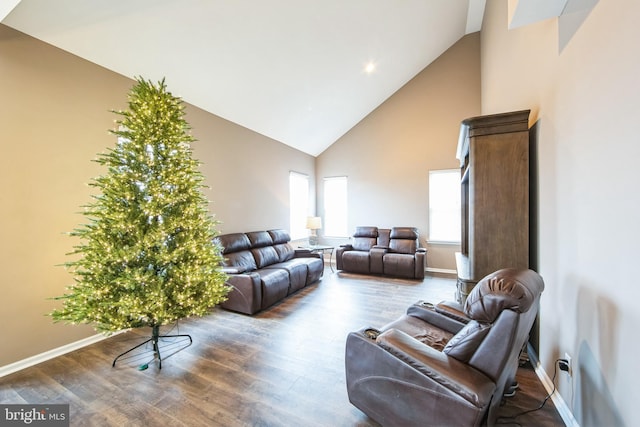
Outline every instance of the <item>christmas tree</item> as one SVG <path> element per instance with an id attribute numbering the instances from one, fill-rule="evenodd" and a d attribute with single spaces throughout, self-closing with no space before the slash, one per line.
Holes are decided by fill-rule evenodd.
<path id="1" fill-rule="evenodd" d="M 156 84 L 139 78 L 129 94 L 128 110 L 114 112 L 120 116 L 117 129 L 111 132 L 118 138 L 115 147 L 98 156 L 97 162 L 108 169 L 106 174 L 95 179 L 90 185 L 100 190 L 83 212 L 88 221 L 70 233 L 82 241 L 70 255 L 75 259 L 65 264 L 74 276 L 74 283 L 65 295 L 55 298 L 63 301 L 63 307 L 50 313 L 54 320 L 72 323 L 91 323 L 100 332 L 108 333 L 125 329 L 149 326 L 153 328 L 155 351 L 159 326 L 175 322 L 181 318 L 206 315 L 216 304 L 224 301 L 230 288 L 225 284 L 226 276 L 220 268 L 221 250 L 213 242 L 217 222 L 209 215 L 208 202 L 202 193 L 204 177 L 199 170 L 200 163 L 192 157 L 190 129 L 184 118 L 184 106 L 181 100 L 168 92 L 164 80 Z"/>

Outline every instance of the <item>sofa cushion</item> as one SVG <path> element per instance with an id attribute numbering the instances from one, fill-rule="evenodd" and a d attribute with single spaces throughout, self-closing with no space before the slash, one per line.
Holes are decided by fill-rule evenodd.
<path id="1" fill-rule="evenodd" d="M 390 251 L 401 254 L 408 254 L 412 255 L 416 252 L 417 246 L 416 241 L 412 240 L 398 239 L 391 239 L 389 246 Z"/>
<path id="2" fill-rule="evenodd" d="M 247 237 L 248 237 L 251 243 L 251 248 L 258 248 L 273 245 L 273 241 L 270 234 L 266 231 L 255 231 L 246 233 Z"/>
<path id="3" fill-rule="evenodd" d="M 391 229 L 389 247 L 392 252 L 407 254 L 413 254 L 416 252 L 418 245 L 418 234 L 416 229 L 412 227 L 395 227 Z"/>
<path id="4" fill-rule="evenodd" d="M 251 243 L 249 239 L 246 234 L 242 233 L 232 233 L 224 235 L 217 236 L 214 240 L 215 244 L 223 248 L 222 254 L 226 254 L 240 251 L 248 249 L 251 247 Z"/>
<path id="5" fill-rule="evenodd" d="M 417 229 L 414 227 L 392 227 L 390 234 L 390 239 L 418 239 L 418 234 Z"/>
<path id="6" fill-rule="evenodd" d="M 402 331 L 415 339 L 439 351 L 443 350 L 454 334 L 415 317 L 410 315 L 405 315 L 381 328 L 384 331 L 394 329 Z"/>
<path id="7" fill-rule="evenodd" d="M 357 273 L 370 273 L 370 265 L 369 252 L 361 251 L 345 251 L 342 256 L 342 261 L 344 270 L 346 270 Z"/>
<path id="8" fill-rule="evenodd" d="M 357 226 L 353 237 L 374 237 L 374 238 L 378 236 L 378 227 L 374 226 Z"/>
<path id="9" fill-rule="evenodd" d="M 257 266 L 253 254 L 248 250 L 241 250 L 243 251 L 229 253 L 224 255 L 223 265 L 227 267 L 243 267 L 247 271 L 251 271 L 257 269 Z"/>
<path id="10" fill-rule="evenodd" d="M 279 262 L 284 262 L 289 260 L 293 258 L 295 254 L 294 248 L 288 243 L 283 243 L 279 244 L 275 244 L 273 247 L 277 253 L 279 258 Z"/>
<path id="11" fill-rule="evenodd" d="M 368 226 L 358 226 L 353 236 L 352 245 L 353 249 L 357 251 L 368 251 L 377 244 L 378 231 L 378 227 Z"/>
<path id="12" fill-rule="evenodd" d="M 289 275 L 287 271 L 283 269 L 274 269 L 267 268 L 256 271 L 260 276 L 262 291 L 262 297 L 261 308 L 264 309 L 285 298 L 289 292 Z"/>
<path id="13" fill-rule="evenodd" d="M 256 264 L 258 268 L 263 268 L 278 263 L 280 260 L 278 254 L 273 246 L 266 246 L 262 247 L 251 249 L 251 253 L 252 253 L 255 259 Z"/>
<path id="14" fill-rule="evenodd" d="M 468 363 L 471 358 L 478 348 L 486 336 L 492 325 L 480 323 L 474 320 L 473 320 L 465 325 L 463 329 L 450 339 L 443 351 L 446 354 L 464 363 Z"/>
<path id="15" fill-rule="evenodd" d="M 529 310 L 536 298 L 537 293 L 541 293 L 544 288 L 544 284 L 541 277 L 535 272 L 531 270 L 520 270 L 509 268 L 494 272 L 481 279 L 468 296 L 464 308 L 465 314 L 470 318 L 483 322 L 492 323 L 504 309 L 509 309 L 519 313 L 524 313 Z"/>
<path id="16" fill-rule="evenodd" d="M 279 244 L 288 243 L 291 239 L 289 234 L 286 230 L 280 229 L 275 229 L 271 230 L 268 230 L 268 233 L 272 239 L 274 245 L 275 244 Z"/>
<path id="17" fill-rule="evenodd" d="M 287 261 L 274 264 L 266 268 L 272 268 L 283 269 L 287 271 L 289 275 L 289 288 L 288 293 L 291 294 L 306 286 L 307 283 L 308 267 L 306 263 L 300 261 L 300 259 L 292 259 Z"/>
<path id="18" fill-rule="evenodd" d="M 386 253 L 383 258 L 383 270 L 385 275 L 400 277 L 411 278 L 415 277 L 415 257 L 409 254 L 395 253 Z"/>
<path id="19" fill-rule="evenodd" d="M 298 257 L 293 260 L 298 262 L 303 263 L 307 266 L 307 272 L 306 285 L 308 285 L 319 280 L 323 273 L 324 269 L 324 262 L 322 258 L 316 257 Z"/>
<path id="20" fill-rule="evenodd" d="M 362 237 L 358 238 L 354 238 L 352 244 L 352 246 L 353 250 L 358 251 L 364 251 L 368 252 L 372 247 L 376 245 L 376 238 L 365 238 Z"/>
<path id="21" fill-rule="evenodd" d="M 278 254 L 279 262 L 284 262 L 289 260 L 293 258 L 295 250 L 294 249 L 289 242 L 290 240 L 290 235 L 286 230 L 280 229 L 267 230 L 273 242 L 273 246 L 277 253 Z"/>

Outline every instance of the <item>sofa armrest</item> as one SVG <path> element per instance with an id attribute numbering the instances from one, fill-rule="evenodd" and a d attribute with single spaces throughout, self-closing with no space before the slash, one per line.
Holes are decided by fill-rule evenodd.
<path id="1" fill-rule="evenodd" d="M 470 318 L 464 313 L 464 309 L 461 304 L 453 301 L 442 301 L 434 306 L 435 311 L 443 315 L 451 318 L 457 321 L 465 324 L 469 322 Z"/>
<path id="2" fill-rule="evenodd" d="M 342 256 L 344 252 L 353 250 L 353 246 L 350 244 L 343 244 L 345 245 L 340 245 L 335 251 L 336 266 L 337 270 L 342 270 L 343 268 L 342 260 Z"/>
<path id="3" fill-rule="evenodd" d="M 226 274 L 232 275 L 233 274 L 238 274 L 243 273 L 247 271 L 247 268 L 243 266 L 230 266 L 228 267 L 222 267 L 221 270 Z"/>
<path id="4" fill-rule="evenodd" d="M 262 291 L 260 275 L 254 272 L 248 273 L 232 274 L 228 276 L 227 283 L 233 288 L 227 295 L 227 300 L 220 305 L 226 309 L 247 314 L 253 314 L 257 312 L 261 309 L 262 297 Z"/>
<path id="5" fill-rule="evenodd" d="M 383 246 L 378 246 L 376 245 L 371 248 L 369 252 L 370 273 L 375 274 L 383 274 L 384 272 L 383 263 L 383 259 L 384 255 L 388 252 L 388 248 Z"/>
<path id="6" fill-rule="evenodd" d="M 425 275 L 426 265 L 427 267 L 426 254 L 426 249 L 423 251 L 419 250 L 425 248 L 419 248 L 414 255 L 415 259 L 415 269 L 414 273 L 416 279 L 424 279 Z"/>
<path id="7" fill-rule="evenodd" d="M 294 251 L 294 258 L 311 258 L 311 257 L 323 259 L 321 254 L 316 252 L 312 252 L 308 249 L 299 248 Z"/>
<path id="8" fill-rule="evenodd" d="M 452 391 L 477 407 L 484 407 L 489 404 L 496 384 L 489 378 L 476 369 L 424 344 L 405 333 L 395 329 L 390 329 L 380 334 L 376 339 L 378 345 L 412 367 L 442 386 Z"/>
<path id="9" fill-rule="evenodd" d="M 456 335 L 465 325 L 463 322 L 439 312 L 436 308 L 435 305 L 424 301 L 418 301 L 407 309 L 406 314 L 412 317 L 418 318 L 445 331 Z"/>

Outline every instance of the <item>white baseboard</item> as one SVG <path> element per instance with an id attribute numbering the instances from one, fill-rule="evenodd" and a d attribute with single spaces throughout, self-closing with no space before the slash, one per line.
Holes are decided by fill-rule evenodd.
<path id="1" fill-rule="evenodd" d="M 84 347 L 108 338 L 108 336 L 101 334 L 98 334 L 91 336 L 63 346 L 47 351 L 25 359 L 0 367 L 0 378 L 18 371 L 43 362 Z M 121 331 L 111 335 L 112 336 L 125 331 Z"/>
<path id="2" fill-rule="evenodd" d="M 449 274 L 453 275 L 457 275 L 457 271 L 455 270 L 438 268 L 428 267 L 425 270 L 426 272 L 435 273 Z"/>
<path id="3" fill-rule="evenodd" d="M 552 381 L 544 370 L 539 362 L 537 355 L 531 346 L 528 344 L 528 352 L 530 361 L 535 368 L 535 372 L 543 385 L 547 393 L 552 393 L 551 398 L 559 414 L 567 427 L 580 427 L 580 426 L 570 409 L 560 394 L 556 391 Z"/>

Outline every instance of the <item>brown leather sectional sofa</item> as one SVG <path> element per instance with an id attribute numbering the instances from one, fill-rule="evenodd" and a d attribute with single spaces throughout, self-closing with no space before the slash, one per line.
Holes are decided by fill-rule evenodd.
<path id="1" fill-rule="evenodd" d="M 424 279 L 426 266 L 426 248 L 420 248 L 418 230 L 413 227 L 394 227 L 390 229 L 385 229 L 372 226 L 359 226 L 354 233 L 351 244 L 343 245 L 336 250 L 336 261 L 337 269 L 342 271 L 365 274 L 375 274 L 414 279 Z"/>
<path id="2" fill-rule="evenodd" d="M 264 231 L 257 231 L 245 233 L 234 233 L 217 236 L 215 242 L 223 248 L 222 253 L 225 259 L 223 269 L 230 276 L 227 282 L 233 288 L 228 295 L 228 300 L 220 304 L 223 308 L 247 314 L 253 314 L 270 306 L 308 285 L 318 281 L 323 274 L 324 262 L 320 254 L 311 253 L 307 250 L 294 249 L 290 243 L 290 237 L 287 231 L 279 229 Z"/>

